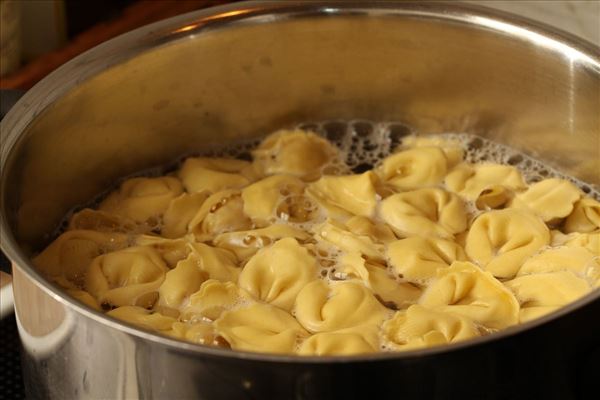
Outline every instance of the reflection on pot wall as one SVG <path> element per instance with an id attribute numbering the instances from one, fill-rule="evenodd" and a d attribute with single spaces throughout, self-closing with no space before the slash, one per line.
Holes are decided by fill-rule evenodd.
<path id="1" fill-rule="evenodd" d="M 54 398 L 58 399 L 77 398 L 134 398 L 131 390 L 123 380 L 127 377 L 126 372 L 135 373 L 135 365 L 131 365 L 135 346 L 126 335 L 107 328 L 79 314 L 53 298 L 35 284 L 17 268 L 13 268 L 16 317 L 22 344 L 22 350 L 25 384 L 28 398 Z M 136 379 L 130 379 L 135 388 Z M 51 382 L 46 386 L 39 382 Z M 120 394 L 120 390 L 127 393 Z"/>
<path id="2" fill-rule="evenodd" d="M 70 206 L 84 202 L 108 187 L 118 177 L 171 161 L 183 154 L 242 138 L 262 135 L 274 129 L 300 121 L 357 118 L 406 121 L 422 132 L 463 131 L 478 133 L 533 154 L 584 180 L 597 181 L 599 133 L 600 86 L 597 75 L 580 59 L 552 55 L 553 48 L 512 38 L 505 38 L 489 30 L 458 23 L 436 23 L 418 18 L 367 18 L 338 17 L 334 19 L 290 20 L 254 25 L 233 26 L 229 29 L 189 36 L 109 69 L 59 99 L 29 128 L 15 164 L 11 190 L 20 195 L 13 221 L 22 244 L 38 248 Z M 98 58 L 91 56 L 77 63 L 84 66 Z M 105 48 L 108 57 L 116 53 Z M 82 67 L 75 75 L 86 72 Z"/>

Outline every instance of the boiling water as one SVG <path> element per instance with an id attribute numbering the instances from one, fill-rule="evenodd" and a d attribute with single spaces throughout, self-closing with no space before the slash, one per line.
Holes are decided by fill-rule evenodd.
<path id="1" fill-rule="evenodd" d="M 314 132 L 326 138 L 338 147 L 344 163 L 327 167 L 326 172 L 336 171 L 341 174 L 350 173 L 362 173 L 378 166 L 383 159 L 408 142 L 419 136 L 406 125 L 388 122 L 374 123 L 366 121 L 328 121 L 317 123 L 303 123 L 296 127 L 301 129 Z M 463 148 L 466 161 L 472 163 L 488 162 L 511 165 L 519 169 L 528 185 L 552 177 L 565 179 L 575 184 L 587 195 L 600 200 L 600 192 L 598 188 L 561 173 L 555 169 L 533 158 L 511 148 L 474 135 L 461 133 L 447 133 L 433 136 L 449 141 Z M 159 176 L 173 173 L 188 156 L 198 156 L 232 158 L 251 161 L 251 151 L 260 144 L 260 140 L 254 140 L 239 143 L 225 148 L 212 148 L 200 154 L 187 155 L 170 165 L 145 171 L 125 178 L 89 203 L 85 207 L 94 208 L 124 180 L 136 176 Z M 304 244 L 320 265 L 320 278 L 331 281 L 343 280 L 347 277 L 339 271 L 338 262 L 342 254 L 339 249 L 321 242 L 312 239 Z M 293 222 L 284 215 L 274 219 L 273 223 L 286 223 L 310 231 L 317 224 L 325 221 L 325 215 L 319 215 L 307 222 Z M 80 210 L 84 207 L 77 207 L 68 214 L 55 234 L 54 238 L 64 231 L 73 213 Z M 466 204 L 470 220 L 481 212 L 472 204 Z M 401 282 L 401 277 L 395 276 L 390 269 L 389 276 Z M 160 233 L 160 220 L 154 231 Z M 387 308 L 395 309 L 394 305 L 384 304 Z M 427 282 L 419 282 L 418 286 L 426 286 Z M 389 351 L 383 343 L 381 351 Z"/>
<path id="2" fill-rule="evenodd" d="M 338 147 L 344 165 L 335 165 L 334 169 L 341 173 L 361 173 L 377 167 L 383 159 L 412 139 L 421 137 L 406 125 L 394 122 L 373 122 L 361 120 L 353 121 L 329 121 L 298 124 L 296 128 L 314 132 L 326 138 Z M 596 187 L 564 174 L 540 161 L 509 147 L 472 134 L 458 133 L 447 133 L 427 136 L 442 138 L 462 147 L 467 162 L 476 163 L 488 162 L 511 165 L 519 169 L 527 183 L 531 184 L 547 178 L 562 178 L 574 183 L 588 196 L 600 200 L 600 188 Z M 261 138 L 248 141 L 242 141 L 231 146 L 210 148 L 201 153 L 189 154 L 168 165 L 154 168 L 125 177 L 87 204 L 73 208 L 66 216 L 52 236 L 52 240 L 65 231 L 69 220 L 74 213 L 84 208 L 96 208 L 107 195 L 118 188 L 121 182 L 129 178 L 144 176 L 151 177 L 169 174 L 178 169 L 186 158 L 193 156 L 232 158 L 251 161 L 251 151 L 260 144 Z M 315 244 L 314 252 L 323 269 L 321 273 L 323 277 L 335 279 L 335 266 L 331 266 L 339 256 L 337 249 Z M 317 223 L 323 222 L 325 218 L 323 215 L 306 223 L 289 221 L 285 218 L 277 218 L 273 223 L 286 223 L 308 231 Z M 481 212 L 472 204 L 465 204 L 471 220 Z M 160 224 L 153 230 L 160 233 Z"/>

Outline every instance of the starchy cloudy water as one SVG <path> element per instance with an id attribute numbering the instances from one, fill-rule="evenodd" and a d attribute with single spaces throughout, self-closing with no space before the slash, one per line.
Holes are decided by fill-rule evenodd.
<path id="1" fill-rule="evenodd" d="M 252 141 L 184 158 L 173 165 L 126 178 L 87 207 L 79 207 L 67 216 L 51 245 L 34 259 L 34 264 L 75 298 L 116 318 L 179 339 L 241 350 L 309 355 L 339 355 L 383 351 L 399 351 L 445 344 L 480 336 L 544 315 L 596 289 L 600 283 L 599 194 L 594 187 L 573 179 L 516 150 L 469 134 L 417 135 L 402 123 L 330 122 L 300 124 L 296 130 L 275 133 L 262 141 Z"/>

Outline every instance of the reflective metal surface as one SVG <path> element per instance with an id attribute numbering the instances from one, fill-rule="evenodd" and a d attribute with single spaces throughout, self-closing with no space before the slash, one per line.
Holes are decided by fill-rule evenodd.
<path id="1" fill-rule="evenodd" d="M 243 3 L 190 14 L 155 24 L 112 40 L 69 62 L 28 92 L 2 122 L 1 187 L 2 247 L 13 261 L 16 310 L 26 358 L 24 368 L 31 398 L 328 398 L 384 394 L 406 398 L 459 396 L 493 398 L 540 396 L 576 399 L 591 382 L 592 360 L 600 355 L 597 343 L 600 306 L 598 290 L 557 313 L 527 325 L 456 346 L 409 353 L 343 358 L 304 359 L 231 352 L 178 342 L 127 327 L 69 300 L 31 268 L 28 256 L 43 245 L 61 217 L 71 206 L 87 201 L 124 175 L 168 162 L 181 155 L 214 145 L 257 136 L 298 121 L 356 118 L 403 121 L 424 132 L 459 131 L 478 133 L 541 158 L 567 173 L 599 185 L 600 179 L 600 56 L 598 48 L 561 33 L 512 17 L 446 2 L 392 2 L 332 3 L 287 1 Z"/>

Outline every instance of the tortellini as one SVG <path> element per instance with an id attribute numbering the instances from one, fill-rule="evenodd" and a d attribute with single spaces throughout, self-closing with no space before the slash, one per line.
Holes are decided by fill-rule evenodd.
<path id="1" fill-rule="evenodd" d="M 500 185 L 508 189 L 513 190 L 524 189 L 526 186 L 521 174 L 515 167 L 505 165 L 493 164 L 482 164 L 478 165 L 460 164 L 446 176 L 445 181 L 446 186 L 452 191 L 457 193 L 469 200 L 476 200 L 479 195 L 486 189 L 492 186 Z"/>
<path id="2" fill-rule="evenodd" d="M 310 332 L 332 331 L 364 324 L 379 324 L 385 319 L 387 312 L 385 307 L 381 305 L 370 290 L 362 284 L 350 281 L 328 284 L 322 280 L 316 280 L 304 286 L 297 296 L 294 309 L 296 318 L 304 328 Z"/>
<path id="3" fill-rule="evenodd" d="M 312 133 L 299 130 L 276 132 L 263 141 L 257 149 L 252 152 L 256 168 L 264 175 L 287 174 L 292 175 L 307 181 L 315 180 L 319 178 L 326 167 L 338 158 L 338 150 L 326 140 Z"/>
<path id="4" fill-rule="evenodd" d="M 555 310 L 562 306 L 574 301 L 590 292 L 591 290 L 589 283 L 577 276 L 571 271 L 557 271 L 555 272 L 540 273 L 520 276 L 512 280 L 505 282 L 506 287 L 513 291 L 521 303 L 520 314 L 520 322 L 526 322 L 532 319 L 537 318 Z"/>
<path id="5" fill-rule="evenodd" d="M 435 236 L 443 238 L 451 238 L 456 234 L 463 232 L 467 227 L 467 216 L 463 202 L 459 197 L 442 189 L 421 189 L 392 195 L 383 200 L 380 207 L 380 216 L 394 231 L 398 235 L 402 237 L 413 236 Z"/>
<path id="6" fill-rule="evenodd" d="M 403 147 L 412 148 L 433 147 L 441 149 L 445 154 L 447 161 L 447 168 L 453 167 L 463 161 L 464 151 L 461 145 L 458 141 L 453 140 L 443 137 L 437 137 L 433 136 L 427 137 L 421 137 L 409 136 L 402 141 Z"/>
<path id="7" fill-rule="evenodd" d="M 263 351 L 277 353 L 293 353 L 300 338 L 307 336 L 306 332 L 290 314 L 273 305 L 255 303 L 235 310 L 224 312 L 214 323 L 217 332 L 224 337 L 234 350 Z"/>
<path id="8" fill-rule="evenodd" d="M 244 188 L 241 195 L 244 203 L 244 211 L 253 221 L 264 224 L 276 218 L 283 218 L 292 222 L 303 222 L 309 219 L 312 211 L 312 204 L 304 195 L 305 183 L 299 179 L 289 175 L 276 175 L 264 179 L 257 182 Z"/>
<path id="9" fill-rule="evenodd" d="M 84 281 L 87 270 L 92 261 L 98 256 L 105 253 L 124 248 L 128 245 L 128 239 L 126 235 L 117 233 L 108 233 L 85 230 L 74 230 L 65 232 L 61 235 L 49 246 L 41 253 L 32 259 L 33 264 L 49 277 L 54 279 L 61 278 L 68 282 L 75 285 L 81 285 Z"/>
<path id="10" fill-rule="evenodd" d="M 361 216 L 355 216 L 345 221 L 345 227 L 352 233 L 356 235 L 369 237 L 374 243 L 379 243 L 384 244 L 389 243 L 397 239 L 392 230 L 389 226 L 383 223 L 376 223 L 365 217 Z"/>
<path id="11" fill-rule="evenodd" d="M 209 320 L 215 320 L 219 318 L 224 311 L 232 309 L 251 300 L 251 296 L 240 288 L 233 282 L 223 282 L 213 279 L 203 282 L 198 291 L 191 295 L 188 305 L 183 308 L 182 313 L 182 319 L 186 321 L 205 318 Z"/>
<path id="12" fill-rule="evenodd" d="M 490 211 L 480 215 L 473 223 L 466 237 L 465 249 L 469 258 L 477 262 L 487 271 L 500 278 L 510 278 L 515 275 L 525 260 L 543 247 L 549 244 L 550 238 L 549 230 L 540 218 L 528 211 L 509 208 L 511 209 Z"/>
<path id="13" fill-rule="evenodd" d="M 569 215 L 573 210 L 574 203 L 581 197 L 581 193 L 579 189 L 571 183 L 565 180 L 552 178 L 544 180 L 533 185 L 525 192 L 516 196 L 513 206 L 528 208 L 541 217 L 546 222 L 565 217 Z"/>
<path id="14" fill-rule="evenodd" d="M 600 202 L 597 201 L 591 198 L 585 198 L 580 200 L 576 203 L 572 212 L 566 219 L 564 226 L 564 230 L 568 233 L 575 232 L 579 232 L 583 233 L 592 232 L 600 229 Z"/>
<path id="15" fill-rule="evenodd" d="M 335 221 L 330 220 L 315 227 L 314 230 L 317 240 L 325 241 L 334 245 L 339 249 L 346 252 L 356 251 L 373 261 L 380 262 L 384 262 L 384 246 L 373 242 L 369 236 L 357 235 L 345 230 Z"/>
<path id="16" fill-rule="evenodd" d="M 87 291 L 78 289 L 69 288 L 69 283 L 65 284 L 59 280 L 58 282 L 62 287 L 66 288 L 65 291 L 72 297 L 91 308 L 97 311 L 101 311 L 101 307 L 97 300 L 89 293 Z"/>
<path id="17" fill-rule="evenodd" d="M 394 154 L 384 159 L 381 165 L 378 169 L 378 173 L 382 181 L 396 189 L 405 190 L 437 185 L 442 181 L 446 174 L 447 170 L 447 159 L 443 150 L 437 147 L 418 147 Z"/>
<path id="18" fill-rule="evenodd" d="M 463 161 L 479 159 L 473 152 L 485 139 L 468 137 L 468 148 L 461 135 L 405 136 L 396 147 L 396 136 L 369 139 L 365 135 L 385 133 L 382 129 L 340 138 L 338 148 L 318 134 L 295 129 L 273 133 L 250 153 L 239 154 L 239 159 L 199 157 L 185 159 L 177 170 L 163 177 L 139 177 L 128 179 L 100 202 L 99 208 L 83 208 L 61 224 L 62 234 L 32 260 L 39 270 L 81 304 L 133 325 L 178 340 L 235 350 L 316 356 L 344 356 L 385 351 L 404 351 L 460 342 L 543 316 L 600 288 L 600 205 L 596 191 L 587 196 L 567 179 L 556 179 L 551 171 L 540 183 L 527 184 L 532 177 L 512 166 Z M 370 152 L 358 157 L 352 151 L 357 148 Z M 324 126 L 328 136 L 339 134 Z"/>
<path id="19" fill-rule="evenodd" d="M 217 334 L 212 324 L 208 323 L 198 322 L 194 323 L 174 322 L 170 330 L 161 332 L 167 335 L 175 338 L 206 345 L 211 345 L 225 347 L 229 348 L 229 344 Z"/>
<path id="20" fill-rule="evenodd" d="M 377 203 L 377 195 L 374 182 L 376 178 L 373 172 L 369 171 L 359 175 L 333 176 L 324 176 L 316 182 L 309 185 L 308 191 L 315 199 L 320 204 L 327 210 L 328 214 L 335 216 L 339 215 L 356 216 L 373 217 Z"/>
<path id="21" fill-rule="evenodd" d="M 250 163 L 241 160 L 201 158 L 190 158 L 186 159 L 179 171 L 178 175 L 186 189 L 190 193 L 204 192 L 215 193 L 227 189 L 238 189 L 248 185 L 251 181 L 239 172 L 249 168 Z"/>
<path id="22" fill-rule="evenodd" d="M 459 314 L 487 327 L 497 329 L 505 328 L 518 322 L 519 305 L 513 294 L 489 273 L 482 271 L 472 263 L 456 261 L 448 268 L 439 269 L 436 280 L 432 282 L 420 299 L 420 305 L 434 310 Z"/>
<path id="23" fill-rule="evenodd" d="M 244 212 L 244 205 L 240 192 L 235 190 L 225 190 L 211 195 L 202 205 L 189 224 L 189 231 L 195 235 L 197 241 L 203 241 L 208 240 L 221 233 L 250 229 L 252 226 L 252 222 Z"/>
<path id="24" fill-rule="evenodd" d="M 192 251 L 191 256 L 194 261 L 202 271 L 206 272 L 211 279 L 216 279 L 224 282 L 231 281 L 237 281 L 241 270 L 238 266 L 237 259 L 234 253 L 228 250 L 213 247 L 203 243 L 189 243 Z"/>
<path id="25" fill-rule="evenodd" d="M 101 232 L 116 232 L 127 233 L 136 232 L 143 233 L 152 230 L 152 227 L 146 224 L 139 224 L 128 218 L 116 215 L 103 211 L 86 208 L 72 215 L 67 230 L 85 230 Z"/>
<path id="26" fill-rule="evenodd" d="M 442 345 L 472 338 L 481 335 L 475 323 L 467 317 L 456 313 L 435 311 L 419 305 L 412 305 L 407 310 L 399 311 L 383 325 L 384 335 L 388 345 L 397 350 L 405 350 Z"/>
<path id="27" fill-rule="evenodd" d="M 158 296 L 158 289 L 164 280 L 168 269 L 161 257 L 156 251 L 149 247 L 140 246 L 128 248 L 96 257 L 90 266 L 85 279 L 85 288 L 91 294 L 102 304 L 108 304 L 114 306 L 122 306 L 135 305 L 145 307 L 152 307 Z"/>
<path id="28" fill-rule="evenodd" d="M 174 268 L 178 262 L 187 258 L 192 249 L 184 239 L 166 239 L 160 236 L 150 235 L 139 235 L 133 240 L 133 244 L 140 246 L 146 246 L 151 247 L 158 252 L 169 268 Z"/>
<path id="29" fill-rule="evenodd" d="M 480 210 L 499 209 L 503 208 L 513 199 L 514 195 L 512 191 L 501 185 L 491 185 L 484 189 L 480 193 L 475 201 L 475 206 Z"/>
<path id="30" fill-rule="evenodd" d="M 179 308 L 190 295 L 198 290 L 201 284 L 208 279 L 208 273 L 202 270 L 198 264 L 195 256 L 191 255 L 186 259 L 178 262 L 175 268 L 167 272 L 163 283 L 159 288 L 159 304 L 171 308 Z"/>
<path id="31" fill-rule="evenodd" d="M 588 280 L 593 286 L 600 286 L 600 258 L 583 247 L 559 247 L 545 250 L 529 258 L 522 266 L 518 272 L 518 276 L 536 273 L 554 272 L 564 270 L 568 270 L 577 274 L 578 276 Z"/>
<path id="32" fill-rule="evenodd" d="M 597 256 L 600 256 L 600 231 L 593 233 L 573 233 L 564 236 L 564 240 L 557 244 L 558 245 L 564 244 L 565 246 L 574 247 L 583 247 L 585 248 Z"/>
<path id="33" fill-rule="evenodd" d="M 287 238 L 294 238 L 300 242 L 306 241 L 311 238 L 310 234 L 301 229 L 282 224 L 276 224 L 264 228 L 252 230 L 224 233 L 216 236 L 213 242 L 215 246 L 229 250 L 235 253 L 239 260 L 246 260 L 252 256 L 259 250 L 271 244 L 280 239 Z"/>
<path id="34" fill-rule="evenodd" d="M 464 250 L 459 245 L 452 241 L 436 238 L 411 237 L 405 239 L 399 240 L 390 244 L 387 249 L 387 255 L 390 264 L 393 268 L 395 272 L 405 279 L 411 281 L 423 283 L 436 276 L 437 269 L 448 267 L 455 261 L 466 261 L 466 256 Z"/>
<path id="35" fill-rule="evenodd" d="M 185 193 L 172 200 L 164 213 L 161 232 L 161 236 L 168 238 L 176 238 L 184 236 L 188 232 L 189 224 L 209 196 L 208 192 L 201 192 L 199 193 Z"/>
<path id="36" fill-rule="evenodd" d="M 177 178 L 166 176 L 157 178 L 135 178 L 129 179 L 122 183 L 118 191 L 112 193 L 99 205 L 99 210 L 130 219 L 136 222 L 146 222 L 159 219 L 163 214 L 173 199 L 183 193 L 183 185 Z"/>
<path id="37" fill-rule="evenodd" d="M 416 302 L 421 294 L 421 290 L 417 287 L 407 282 L 399 282 L 391 277 L 390 273 L 381 265 L 366 262 L 358 252 L 345 254 L 339 261 L 339 266 L 336 270 L 335 278 L 337 274 L 341 274 L 345 280 L 354 278 L 362 280 L 365 285 L 370 288 L 378 299 L 389 308 L 394 309 L 404 308 L 409 304 Z"/>
<path id="38" fill-rule="evenodd" d="M 167 331 L 171 330 L 174 323 L 176 323 L 176 319 L 171 317 L 165 316 L 159 313 L 148 310 L 142 307 L 134 306 L 122 306 L 108 312 L 106 314 L 115 318 L 148 330 Z"/>
<path id="39" fill-rule="evenodd" d="M 366 325 L 334 331 L 317 333 L 311 336 L 302 342 L 298 350 L 299 355 L 313 356 L 334 355 L 351 355 L 377 352 L 380 351 L 378 329 L 376 325 Z"/>
<path id="40" fill-rule="evenodd" d="M 293 306 L 297 295 L 307 283 L 317 278 L 317 263 L 315 258 L 310 255 L 307 249 L 300 246 L 294 238 L 286 238 L 278 241 L 272 245 L 260 250 L 248 261 L 239 277 L 239 286 L 259 299 L 289 311 Z"/>

